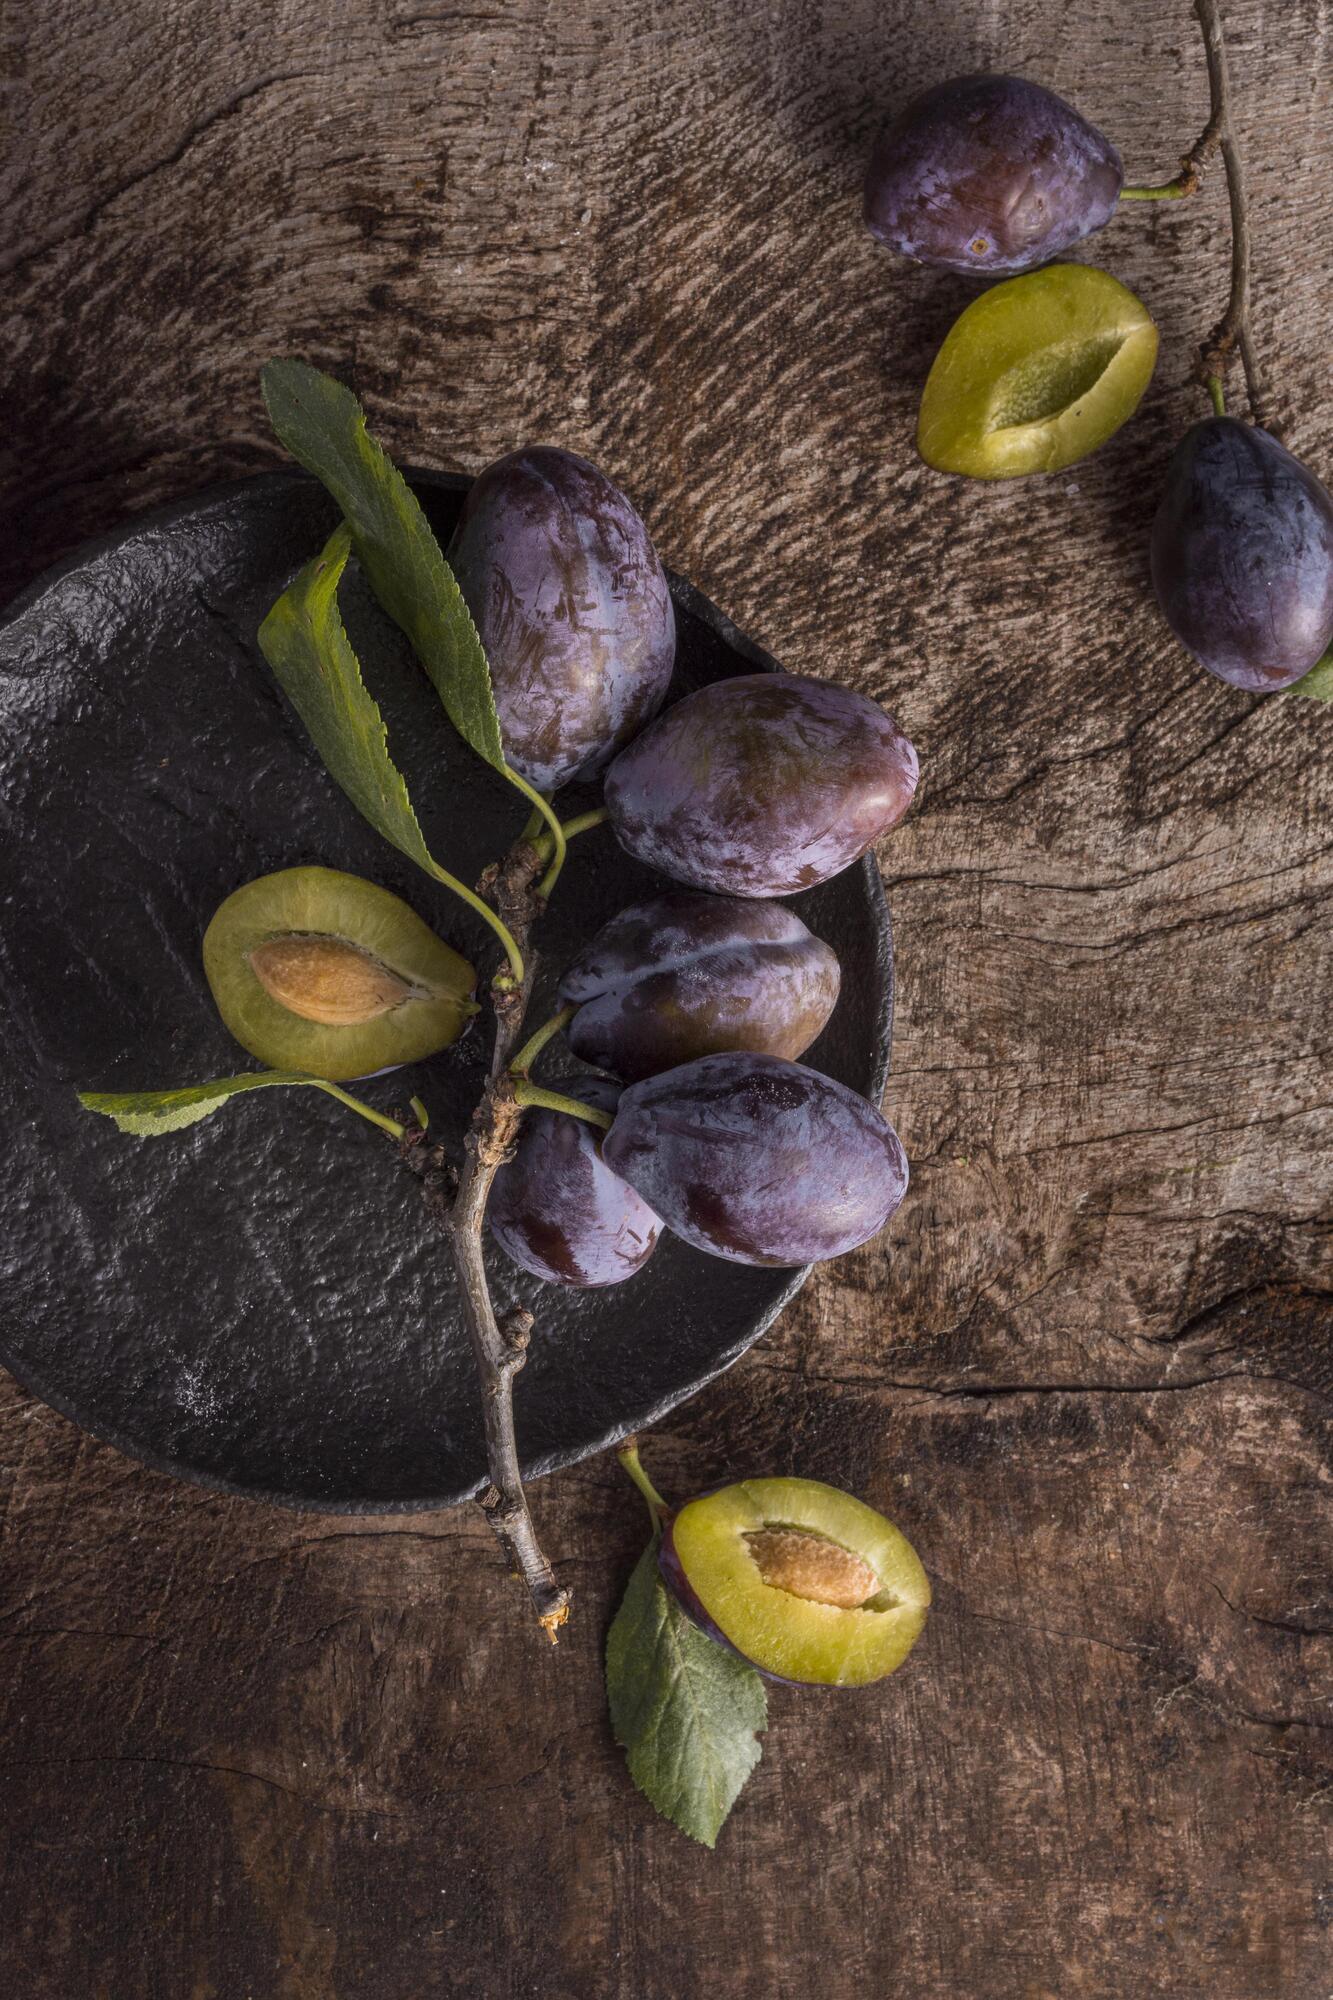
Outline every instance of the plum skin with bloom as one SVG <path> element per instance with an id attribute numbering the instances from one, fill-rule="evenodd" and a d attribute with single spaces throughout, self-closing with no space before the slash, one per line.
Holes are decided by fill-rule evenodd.
<path id="1" fill-rule="evenodd" d="M 603 1160 L 635 1189 L 674 1234 L 707 1253 L 746 1264 L 793 1267 L 838 1256 L 875 1236 L 902 1200 L 908 1186 L 908 1167 L 898 1135 L 878 1111 L 856 1092 L 817 1071 L 766 1054 L 714 1054 L 632 1085 L 624 1093 L 603 1146 Z"/>
<path id="2" fill-rule="evenodd" d="M 618 840 L 631 855 L 686 886 L 728 895 L 766 898 L 812 887 L 843 871 L 904 816 L 911 802 L 919 775 L 915 749 L 893 720 L 873 699 L 835 683 L 773 671 L 710 683 L 669 708 L 619 754 L 606 774 L 605 801 Z"/>
<path id="3" fill-rule="evenodd" d="M 609 921 L 571 963 L 560 983 L 560 999 L 579 1008 L 565 1032 L 570 1046 L 579 1058 L 631 1082 L 711 1053 L 752 1049 L 794 1060 L 813 1044 L 834 1009 L 841 983 L 837 954 L 812 934 L 796 914 L 779 903 L 677 891 L 627 907 Z"/>
<path id="4" fill-rule="evenodd" d="M 640 1196 L 602 1161 L 601 1131 L 571 1114 L 533 1108 L 525 1112 L 514 1154 L 495 1174 L 486 1216 L 494 1239 L 510 1259 L 532 1275 L 566 1287 L 593 1288 L 616 1284 L 634 1276 L 654 1250 L 662 1224 Z M 608 1079 L 583 1076 L 562 1082 L 561 1092 L 603 1110 L 614 1111 L 621 1090 Z"/>
<path id="5" fill-rule="evenodd" d="M 923 263 L 965 273 L 1004 275 L 1023 272 L 1051 259 L 1106 224 L 1117 207 L 1123 184 L 1122 160 L 1112 143 L 1073 107 L 1053 93 L 1022 77 L 983 74 L 951 79 L 918 94 L 880 131 L 865 180 L 864 219 L 871 233 L 895 251 Z"/>
<path id="6" fill-rule="evenodd" d="M 1314 666 L 1333 638 L 1333 497 L 1312 472 L 1267 431 L 1232 418 L 1214 416 L 1191 427 L 1175 450 L 1151 534 L 1151 568 L 1157 600 L 1173 632 L 1209 672 L 1230 684 L 1253 692 L 1288 687 Z"/>
<path id="7" fill-rule="evenodd" d="M 469 490 L 447 555 L 486 651 L 507 760 L 544 794 L 573 778 L 591 776 L 649 720 L 665 698 L 675 656 L 675 618 L 667 580 L 644 524 L 627 497 L 594 464 L 565 450 L 538 446 L 517 450 L 484 469 Z"/>

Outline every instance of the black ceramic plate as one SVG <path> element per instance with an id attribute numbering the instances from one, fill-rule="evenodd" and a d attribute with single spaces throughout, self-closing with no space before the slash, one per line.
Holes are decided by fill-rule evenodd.
<path id="1" fill-rule="evenodd" d="M 137 1142 L 76 1105 L 75 1088 L 134 1089 L 187 1083 L 253 1066 L 219 1025 L 200 971 L 200 936 L 215 907 L 237 885 L 280 866 L 317 862 L 363 874 L 393 889 L 478 963 L 490 964 L 489 933 L 369 829 L 324 772 L 258 653 L 254 633 L 269 604 L 335 524 L 324 493 L 299 475 L 277 474 L 219 489 L 130 525 L 55 570 L 14 606 L 0 632 L 4 1044 L 0 1357 L 25 1386 L 124 1452 L 195 1480 L 302 1507 L 354 1511 L 453 1505 L 478 1491 L 486 1470 L 471 1359 L 445 1254 L 423 1228 L 417 1189 L 374 1129 L 315 1092 L 255 1093 L 180 1134 Z M 629 1284 L 591 1293 L 545 1287 L 493 1255 L 496 1299 L 533 1307 L 540 1325 L 517 1389 L 519 1443 L 530 1474 L 571 1463 L 660 1418 L 743 1354 L 806 1275 L 722 1263 L 667 1237 Z M 506 847 L 526 813 L 513 793 L 453 738 L 424 675 L 353 579 L 344 595 L 347 618 L 434 853 L 466 880 Z M 878 874 L 869 860 L 793 904 L 843 961 L 843 999 L 809 1061 L 877 1100 L 887 1074 L 892 994 L 891 932 Z M 622 853 L 605 826 L 577 841 L 541 938 L 546 977 L 530 1018 L 541 1020 L 559 967 L 607 916 L 660 881 Z M 672 579 L 680 633 L 676 695 L 709 680 L 774 665 L 688 584 Z M 483 1049 L 476 1032 L 455 1052 L 362 1086 L 386 1110 L 420 1093 L 439 1132 L 458 1134 L 478 1093 Z M 443 542 L 467 482 L 425 475 L 415 483 Z"/>

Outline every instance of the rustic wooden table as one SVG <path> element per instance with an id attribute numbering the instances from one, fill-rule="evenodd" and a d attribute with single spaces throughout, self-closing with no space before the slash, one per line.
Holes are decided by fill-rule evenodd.
<path id="1" fill-rule="evenodd" d="M 19 144 L 3 204 L 8 585 L 138 506 L 274 461 L 255 382 L 262 357 L 295 350 L 356 380 L 390 446 L 417 462 L 472 469 L 524 438 L 586 449 L 639 498 L 662 551 L 790 666 L 855 681 L 898 712 L 923 754 L 920 808 L 882 852 L 900 953 L 892 1112 L 913 1158 L 913 1193 L 883 1242 L 824 1271 L 762 1346 L 652 1444 L 653 1469 L 677 1495 L 736 1471 L 793 1469 L 854 1487 L 902 1521 L 932 1571 L 937 1609 L 909 1668 L 884 1687 L 829 1700 L 776 1691 L 767 1755 L 712 1856 L 657 1819 L 629 1784 L 605 1723 L 600 1646 L 645 1524 L 613 1461 L 594 1461 L 534 1492 L 541 1530 L 578 1594 L 566 1640 L 549 1651 L 473 1514 L 343 1521 L 284 1514 L 171 1482 L 92 1442 L 6 1381 L 0 1392 L 2 1987 L 20 2000 L 398 2000 L 444 1992 L 607 2000 L 879 2000 L 1319 2000 L 1332 1989 L 1328 1828 L 1333 1650 L 1327 1445 L 1333 1370 L 1329 1197 L 1329 713 L 1233 692 L 1190 668 L 1148 602 L 1144 536 L 1172 440 L 1201 409 L 1187 356 L 1224 296 L 1228 235 L 1220 178 L 1195 202 L 1125 212 L 1090 248 L 1148 301 L 1163 331 L 1159 375 L 1138 419 L 1095 459 L 1051 480 L 992 490 L 928 474 L 910 445 L 918 388 L 963 287 L 880 254 L 858 227 L 858 177 L 879 112 L 931 78 L 988 66 L 1031 72 L 1074 99 L 1121 142 L 1132 176 L 1164 175 L 1203 121 L 1204 73 L 1187 4 L 941 6 L 938 0 L 283 0 L 57 0 L 8 16 L 7 101 Z M 1257 331 L 1289 442 L 1327 472 L 1333 460 L 1327 300 L 1333 32 L 1316 0 L 1230 0 L 1230 40 L 1258 232 Z"/>

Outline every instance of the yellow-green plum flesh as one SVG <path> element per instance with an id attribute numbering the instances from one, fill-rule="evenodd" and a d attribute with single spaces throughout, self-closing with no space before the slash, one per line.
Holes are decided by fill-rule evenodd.
<path id="1" fill-rule="evenodd" d="M 824 1483 L 796 1478 L 764 1478 L 729 1485 L 687 1503 L 671 1519 L 659 1548 L 659 1568 L 669 1589 L 700 1628 L 769 1677 L 798 1685 L 852 1687 L 877 1682 L 900 1666 L 923 1630 L 931 1596 L 929 1581 L 915 1551 L 894 1524 L 862 1502 Z M 858 1604 L 818 1601 L 818 1582 L 800 1581 L 794 1589 L 769 1581 L 761 1564 L 764 1542 L 777 1537 L 788 1543 L 808 1537 L 814 1555 L 804 1575 L 818 1577 L 820 1548 L 840 1559 L 839 1572 L 862 1570 L 868 1595 Z"/>
<path id="2" fill-rule="evenodd" d="M 931 468 L 987 480 L 1060 470 L 1095 451 L 1132 416 L 1151 378 L 1157 351 L 1157 330 L 1142 304 L 1117 280 L 1091 266 L 1057 265 L 997 284 L 967 307 L 946 337 L 927 378 L 919 415 L 917 448 Z"/>

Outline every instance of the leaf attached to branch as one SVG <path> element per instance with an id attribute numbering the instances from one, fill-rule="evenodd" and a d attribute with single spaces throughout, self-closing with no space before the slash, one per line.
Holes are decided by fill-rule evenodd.
<path id="1" fill-rule="evenodd" d="M 138 1138 L 170 1134 L 198 1122 L 220 1109 L 230 1098 L 242 1092 L 277 1085 L 312 1085 L 323 1088 L 323 1081 L 297 1072 L 261 1071 L 220 1078 L 197 1085 L 164 1090 L 130 1093 L 78 1092 L 79 1103 L 86 1109 L 111 1117 L 120 1131 Z"/>

